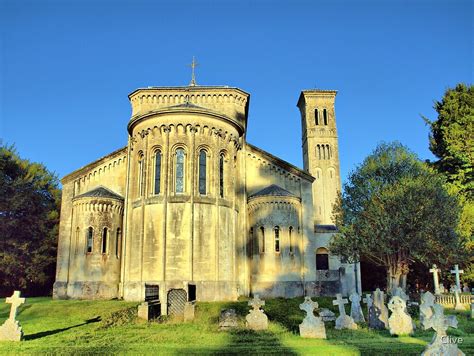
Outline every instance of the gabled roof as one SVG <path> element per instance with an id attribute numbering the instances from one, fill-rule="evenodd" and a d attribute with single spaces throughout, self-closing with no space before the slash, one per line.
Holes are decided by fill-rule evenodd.
<path id="1" fill-rule="evenodd" d="M 87 192 L 74 197 L 74 199 L 88 197 L 95 198 L 93 197 L 110 198 L 120 200 L 124 200 L 124 198 L 118 194 L 102 186 L 93 189 Z"/>
<path id="2" fill-rule="evenodd" d="M 277 185 L 273 184 L 265 188 L 250 196 L 249 197 L 249 198 L 263 196 L 280 196 L 297 197 L 294 194 Z"/>

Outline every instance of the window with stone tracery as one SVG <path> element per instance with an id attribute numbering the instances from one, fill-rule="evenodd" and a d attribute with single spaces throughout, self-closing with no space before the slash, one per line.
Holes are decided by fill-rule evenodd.
<path id="1" fill-rule="evenodd" d="M 176 151 L 176 155 L 175 186 L 175 192 L 178 193 L 184 193 L 185 187 L 185 154 L 184 149 L 180 148 L 179 147 Z"/>

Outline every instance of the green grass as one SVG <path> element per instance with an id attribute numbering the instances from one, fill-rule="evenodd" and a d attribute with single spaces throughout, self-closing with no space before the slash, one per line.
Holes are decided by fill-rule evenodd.
<path id="1" fill-rule="evenodd" d="M 24 330 L 25 342 L 0 342 L 0 354 L 178 354 L 182 355 L 193 354 L 270 354 L 373 355 L 419 355 L 432 337 L 434 331 L 422 331 L 418 328 L 413 337 L 391 337 L 387 331 L 372 331 L 362 324 L 358 331 L 334 330 L 334 323 L 326 322 L 327 340 L 304 339 L 298 336 L 298 327 L 305 314 L 297 306 L 302 302 L 303 298 L 266 300 L 265 311 L 270 320 L 269 329 L 264 332 L 252 332 L 244 328 L 244 319 L 249 309 L 246 301 L 211 303 L 197 303 L 195 322 L 185 323 L 163 317 L 159 322 L 147 322 L 136 320 L 128 309 L 138 304 L 121 301 L 54 301 L 49 298 L 28 298 L 26 304 L 20 307 L 18 318 Z M 458 329 L 449 329 L 449 335 L 464 337 L 464 341 L 459 348 L 467 355 L 474 354 L 474 320 L 468 319 L 468 313 L 457 313 L 459 324 Z M 241 328 L 231 332 L 218 332 L 219 311 L 223 308 L 235 308 L 240 318 Z M 0 323 L 8 317 L 9 305 L 1 303 L 0 308 Z M 335 311 L 330 298 L 316 298 L 321 307 L 328 307 Z"/>

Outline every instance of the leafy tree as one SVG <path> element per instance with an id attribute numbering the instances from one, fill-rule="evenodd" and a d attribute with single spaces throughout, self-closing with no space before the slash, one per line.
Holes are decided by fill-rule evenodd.
<path id="1" fill-rule="evenodd" d="M 48 171 L 44 165 L 20 158 L 13 146 L 7 146 L 0 143 L 0 289 L 2 294 L 10 294 L 13 289 L 20 289 L 31 295 L 49 293 L 54 279 L 59 215 L 60 193 L 58 178 Z"/>
<path id="2" fill-rule="evenodd" d="M 458 231 L 464 241 L 465 248 L 470 257 L 464 261 L 463 266 L 465 270 L 464 279 L 474 282 L 474 164 L 474 85 L 459 84 L 453 89 L 448 89 L 441 101 L 436 101 L 434 107 L 438 114 L 437 120 L 431 121 L 424 117 L 425 121 L 430 127 L 430 149 L 439 160 L 433 163 L 435 168 L 447 178 L 447 187 L 450 193 L 459 197 L 462 209 Z"/>
<path id="3" fill-rule="evenodd" d="M 446 191 L 442 177 L 420 160 L 399 142 L 379 145 L 349 177 L 348 182 L 344 185 L 343 192 L 335 208 L 335 222 L 339 229 L 330 246 L 331 252 L 342 256 L 353 262 L 358 261 L 362 258 L 386 269 L 388 290 L 398 286 L 406 289 L 406 279 L 412 263 L 416 261 L 426 264 L 436 263 L 441 266 L 448 266 L 458 257 L 459 245 L 455 231 L 458 221 L 459 209 L 457 200 Z"/>

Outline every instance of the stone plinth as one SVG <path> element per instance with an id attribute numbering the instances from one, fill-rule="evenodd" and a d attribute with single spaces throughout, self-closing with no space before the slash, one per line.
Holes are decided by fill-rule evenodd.
<path id="1" fill-rule="evenodd" d="M 23 332 L 21 327 L 18 321 L 10 319 L 7 319 L 4 324 L 0 327 L 0 341 L 21 341 L 23 338 Z"/>

